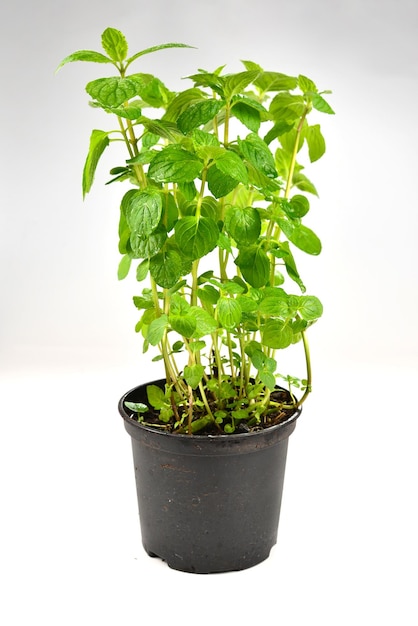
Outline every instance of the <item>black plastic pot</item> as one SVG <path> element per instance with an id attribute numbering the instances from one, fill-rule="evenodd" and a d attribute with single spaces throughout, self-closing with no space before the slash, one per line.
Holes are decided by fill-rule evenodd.
<path id="1" fill-rule="evenodd" d="M 146 384 L 126 392 L 119 402 L 119 409 L 132 442 L 142 539 L 145 551 L 166 561 L 171 568 L 187 572 L 210 573 L 243 570 L 264 561 L 276 544 L 289 435 L 294 431 L 300 410 L 284 422 L 270 428 L 252 433 L 213 436 L 172 434 L 141 425 L 131 415 L 124 405 L 125 401 L 146 402 Z M 164 384 L 163 380 L 149 384 Z"/>

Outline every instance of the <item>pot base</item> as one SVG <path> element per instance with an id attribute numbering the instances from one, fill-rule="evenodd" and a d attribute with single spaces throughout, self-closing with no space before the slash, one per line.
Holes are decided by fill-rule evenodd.
<path id="1" fill-rule="evenodd" d="M 232 564 L 222 564 L 218 558 L 212 569 L 208 569 L 207 565 L 201 569 L 196 569 L 196 567 L 190 564 L 183 564 L 183 558 L 179 555 L 174 555 L 174 557 L 171 561 L 167 560 L 147 549 L 145 545 L 142 546 L 149 557 L 159 559 L 166 563 L 172 569 L 186 573 L 203 574 L 210 574 L 223 573 L 235 571 L 241 571 L 255 566 L 263 562 L 270 556 L 271 548 L 263 555 L 260 554 L 251 562 L 244 558 L 242 559 L 242 563 L 237 563 L 235 568 L 230 565 Z"/>

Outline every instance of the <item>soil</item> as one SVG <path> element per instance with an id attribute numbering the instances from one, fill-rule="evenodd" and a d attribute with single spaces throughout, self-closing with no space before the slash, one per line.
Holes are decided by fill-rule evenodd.
<path id="1" fill-rule="evenodd" d="M 251 428 L 244 420 L 236 421 L 236 426 L 234 434 L 253 432 L 265 429 L 276 425 L 292 416 L 295 412 L 295 408 L 289 408 L 277 407 L 276 410 L 271 412 L 262 418 L 262 422 Z M 159 420 L 159 412 L 152 408 L 145 414 L 143 414 L 144 423 L 149 426 L 168 432 L 187 434 L 187 428 L 174 430 L 174 417 L 172 423 L 164 424 Z M 271 401 L 287 406 L 295 402 L 288 390 L 282 388 L 278 388 L 271 393 Z M 212 423 L 195 434 L 195 436 L 220 435 L 226 435 L 225 431 Z M 195 413 L 195 419 L 199 419 L 205 415 L 206 411 L 199 410 L 199 413 Z M 131 411 L 126 409 L 131 415 L 132 419 L 136 419 L 136 414 Z M 212 411 L 216 411 L 216 406 L 211 406 Z M 231 421 L 226 418 L 225 422 Z"/>

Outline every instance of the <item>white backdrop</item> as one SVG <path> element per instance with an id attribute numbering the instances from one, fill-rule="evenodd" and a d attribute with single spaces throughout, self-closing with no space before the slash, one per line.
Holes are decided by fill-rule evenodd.
<path id="1" fill-rule="evenodd" d="M 416 425 L 417 411 L 412 401 L 417 375 L 418 335 L 415 320 L 418 302 L 416 177 L 417 173 L 418 9 L 414 0 L 302 0 L 298 2 L 233 0 L 111 1 L 17 0 L 3 8 L 0 26 L 1 70 L 0 344 L 1 406 L 0 474 L 4 489 L 1 569 L 8 591 L 2 608 L 5 624 L 133 624 L 155 605 L 172 624 L 208 623 L 230 613 L 245 625 L 261 617 L 263 623 L 342 625 L 379 623 L 416 625 L 418 614 L 413 597 L 416 580 Z M 143 555 L 140 544 L 128 438 L 117 418 L 115 408 L 119 395 L 151 374 L 133 329 L 137 319 L 130 297 L 139 290 L 133 282 L 119 283 L 116 278 L 119 186 L 103 187 L 115 158 L 105 157 L 92 192 L 82 203 L 81 174 L 91 129 L 109 124 L 105 115 L 88 107 L 84 84 L 106 72 L 106 66 L 78 63 L 53 74 L 61 58 L 78 49 L 100 49 L 100 34 L 108 25 L 123 30 L 133 51 L 172 40 L 196 46 L 196 50 L 163 51 L 142 59 L 141 70 L 155 73 L 175 89 L 184 86 L 178 77 L 227 63 L 233 72 L 241 59 L 252 59 L 267 69 L 310 75 L 322 89 L 333 89 L 329 100 L 338 115 L 321 118 L 328 154 L 307 171 L 321 194 L 310 223 L 323 240 L 322 256 L 299 263 L 308 288 L 325 302 L 325 314 L 312 334 L 315 392 L 291 441 L 279 541 L 270 560 L 248 572 L 205 578 L 182 575 Z M 180 617 L 183 600 L 188 612 Z"/>

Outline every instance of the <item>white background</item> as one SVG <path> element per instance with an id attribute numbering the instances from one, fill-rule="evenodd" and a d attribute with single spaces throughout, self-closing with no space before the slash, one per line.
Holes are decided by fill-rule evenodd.
<path id="1" fill-rule="evenodd" d="M 16 1 L 3 8 L 0 29 L 1 55 L 0 370 L 1 590 L 0 616 L 7 626 L 39 623 L 44 626 L 138 624 L 146 613 L 154 623 L 184 624 L 223 622 L 333 626 L 383 624 L 416 625 L 417 547 L 417 412 L 414 400 L 418 371 L 417 282 L 417 180 L 418 10 L 414 0 L 302 0 L 298 2 L 233 0 L 111 1 Z M 155 374 L 142 357 L 131 296 L 139 290 L 134 283 L 115 280 L 118 259 L 116 232 L 121 186 L 103 187 L 116 160 L 105 157 L 93 191 L 83 204 L 80 179 L 90 132 L 109 123 L 105 115 L 88 107 L 84 84 L 106 73 L 106 66 L 73 63 L 54 76 L 55 67 L 64 56 L 78 49 L 100 49 L 100 34 L 109 25 L 124 31 L 133 52 L 166 41 L 182 41 L 198 49 L 165 51 L 143 58 L 140 70 L 155 73 L 174 89 L 186 86 L 178 77 L 227 63 L 231 71 L 238 71 L 240 59 L 252 59 L 267 69 L 311 76 L 321 88 L 334 90 L 330 100 L 338 115 L 321 119 L 328 154 L 307 172 L 320 192 L 309 223 L 321 237 L 325 251 L 316 259 L 301 259 L 301 271 L 309 290 L 322 298 L 326 314 L 311 334 L 314 368 L 314 392 L 291 439 L 278 543 L 267 562 L 244 572 L 204 577 L 179 573 L 146 556 L 141 547 L 129 439 L 116 412 L 117 401 L 124 391 Z"/>

